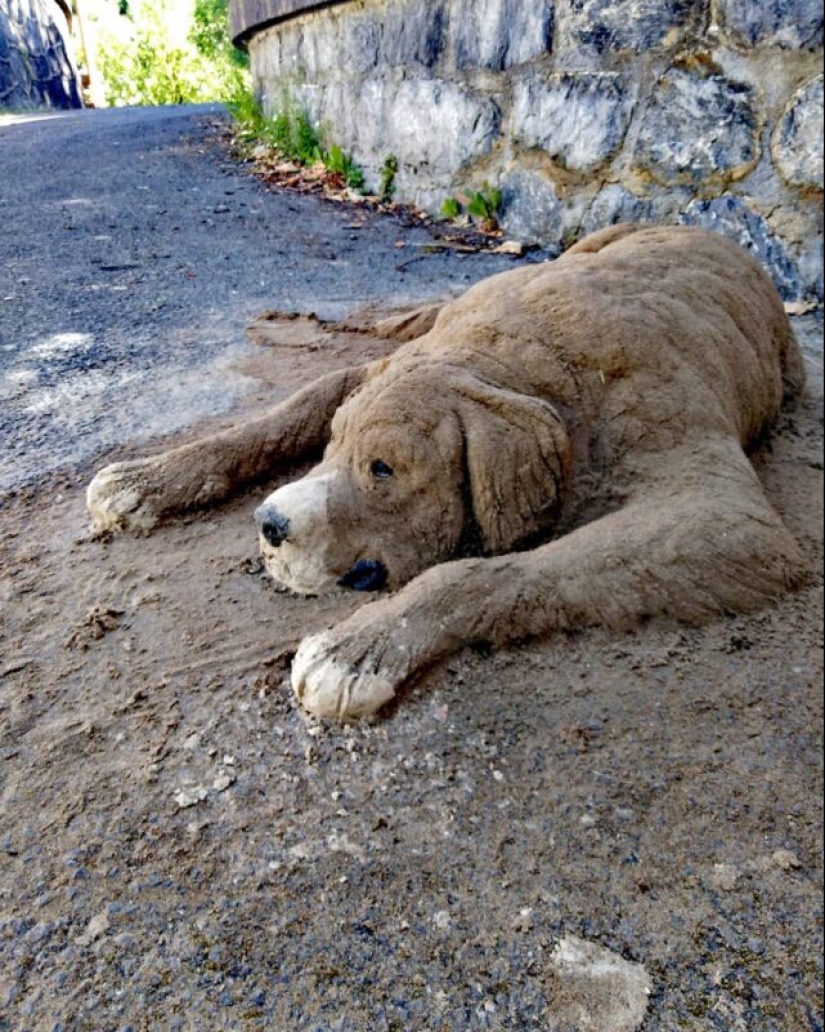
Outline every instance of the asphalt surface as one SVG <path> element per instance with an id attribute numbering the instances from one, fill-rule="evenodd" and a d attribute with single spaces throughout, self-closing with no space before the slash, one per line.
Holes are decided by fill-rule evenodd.
<path id="1" fill-rule="evenodd" d="M 367 302 L 384 299 L 399 303 L 442 296 L 513 264 L 512 257 L 423 251 L 431 236 L 425 228 L 406 228 L 395 218 L 356 212 L 365 227 L 353 230 L 353 209 L 295 193 L 274 192 L 228 155 L 221 127 L 229 121 L 219 106 L 99 110 L 0 120 L 0 491 L 31 483 L 63 465 L 81 463 L 122 442 L 139 442 L 233 409 L 251 386 L 229 364 L 249 350 L 245 327 L 260 310 L 313 311 L 324 317 L 341 317 Z"/>

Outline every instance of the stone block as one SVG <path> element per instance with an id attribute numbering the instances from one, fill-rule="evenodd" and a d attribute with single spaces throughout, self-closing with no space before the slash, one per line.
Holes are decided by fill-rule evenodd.
<path id="1" fill-rule="evenodd" d="M 436 0 L 423 4 L 402 0 L 402 3 L 382 2 L 372 13 L 373 18 L 377 17 L 380 29 L 379 62 L 383 67 L 395 69 L 416 66 L 426 69 L 434 69 L 443 58 L 447 46 L 448 34 L 449 4 L 442 0 Z"/>
<path id="2" fill-rule="evenodd" d="M 679 38 L 690 28 L 698 25 L 704 14 L 706 0 L 560 0 L 557 4 L 557 16 L 556 50 L 577 50 L 583 46 L 591 48 L 600 56 L 612 51 L 629 51 L 639 54 L 660 44 L 668 38 Z"/>
<path id="3" fill-rule="evenodd" d="M 754 168 L 759 156 L 759 118 L 756 111 L 754 91 L 751 87 L 715 74 L 703 74 L 673 67 L 657 83 L 641 126 L 633 158 L 637 167 L 667 181 L 700 181 L 709 179 L 735 180 Z"/>
<path id="4" fill-rule="evenodd" d="M 550 50 L 552 45 L 554 0 L 453 0 L 449 5 L 449 19 L 455 66 L 459 70 L 477 68 L 498 71 L 539 58 Z"/>
<path id="5" fill-rule="evenodd" d="M 581 237 L 606 226 L 624 222 L 633 223 L 645 223 L 653 220 L 653 202 L 648 198 L 637 197 L 619 184 L 609 184 L 600 191 L 589 207 L 581 228 Z"/>
<path id="6" fill-rule="evenodd" d="M 536 171 L 517 169 L 506 174 L 501 181 L 503 200 L 501 221 L 506 237 L 528 244 L 537 244 L 556 255 L 580 236 L 580 228 L 588 207 L 588 195 L 578 194 L 563 198 L 550 178 Z"/>
<path id="7" fill-rule="evenodd" d="M 305 110 L 331 141 L 344 141 L 362 164 L 379 169 L 388 154 L 394 154 L 405 172 L 443 179 L 445 183 L 471 159 L 489 153 L 500 130 L 500 110 L 491 98 L 477 95 L 455 84 L 432 79 L 410 78 L 401 80 L 376 78 L 355 85 L 345 82 L 332 82 L 324 86 L 298 85 L 290 89 L 290 104 Z"/>
<path id="8" fill-rule="evenodd" d="M 591 170 L 604 163 L 621 145 L 629 122 L 635 91 L 627 88 L 621 77 L 613 73 L 560 73 L 544 78 L 533 76 L 518 81 L 514 88 L 511 132 L 515 142 L 527 148 L 541 148 L 557 163 L 567 169 L 581 171 Z"/>
<path id="9" fill-rule="evenodd" d="M 336 77 L 356 80 L 373 72 L 379 63 L 381 42 L 381 24 L 361 12 L 346 18 L 349 8 L 341 7 L 321 18 L 317 13 L 285 26 L 267 29 L 250 43 L 253 64 L 261 77 L 279 83 L 308 82 L 313 83 L 326 82 L 333 72 Z"/>
<path id="10" fill-rule="evenodd" d="M 793 186 L 823 190 L 823 168 L 825 161 L 823 150 L 823 76 L 821 75 L 802 86 L 789 101 L 774 133 L 772 144 L 772 154 L 774 162 L 787 183 Z"/>
<path id="11" fill-rule="evenodd" d="M 503 179 L 501 185 L 503 201 L 501 222 L 507 237 L 529 244 L 540 244 L 544 246 L 561 240 L 563 225 L 563 206 L 551 180 L 535 172 L 518 170 L 508 173 Z"/>
<path id="12" fill-rule="evenodd" d="M 794 49 L 814 49 L 823 45 L 823 4 L 806 0 L 761 0 L 757 4 L 750 0 L 713 0 L 713 17 L 725 41 L 735 46 L 746 48 L 757 46 L 776 46 Z"/>
<path id="13" fill-rule="evenodd" d="M 266 31 L 270 40 L 277 40 L 277 71 L 309 81 L 334 69 L 342 77 L 351 78 L 380 68 L 398 71 L 405 69 L 432 70 L 439 68 L 451 75 L 480 69 L 498 71 L 541 57 L 551 49 L 553 28 L 553 0 L 430 0 L 425 5 L 415 0 L 376 0 L 367 6 L 346 5 L 306 16 L 292 23 Z M 252 45 L 255 52 L 261 48 L 257 39 Z"/>
<path id="14" fill-rule="evenodd" d="M 748 206 L 742 198 L 728 194 L 710 200 L 694 200 L 688 205 L 680 219 L 681 224 L 700 226 L 720 233 L 738 243 L 752 254 L 769 272 L 782 298 L 787 301 L 800 300 L 807 292 L 797 264 L 782 241 L 772 232 L 766 220 Z"/>
<path id="15" fill-rule="evenodd" d="M 0 108 L 29 108 L 44 107 L 69 108 L 82 106 L 79 79 L 69 51 L 70 37 L 63 7 L 45 0 L 19 0 L 15 3 L 3 5 L 0 11 Z"/>

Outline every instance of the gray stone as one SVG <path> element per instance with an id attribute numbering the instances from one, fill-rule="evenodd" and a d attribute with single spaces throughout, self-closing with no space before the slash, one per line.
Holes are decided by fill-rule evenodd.
<path id="1" fill-rule="evenodd" d="M 821 75 L 800 88 L 790 100 L 775 131 L 772 143 L 772 152 L 774 161 L 786 182 L 793 186 L 823 189 L 823 168 L 825 161 L 823 150 L 823 76 Z"/>
<path id="2" fill-rule="evenodd" d="M 816 365 L 819 369 L 819 379 L 822 380 L 822 363 L 825 339 L 823 335 L 824 326 L 823 313 L 821 308 L 818 312 L 809 313 L 805 315 L 792 317 L 791 322 L 796 336 L 804 351 L 819 358 Z"/>
<path id="3" fill-rule="evenodd" d="M 667 180 L 678 177 L 697 182 L 713 177 L 725 179 L 738 179 L 756 164 L 759 154 L 759 120 L 755 108 L 755 95 L 751 87 L 716 75 L 695 74 L 683 69 L 673 68 L 660 79 L 655 88 L 640 130 L 634 157 L 638 167 Z"/>
<path id="4" fill-rule="evenodd" d="M 503 205 L 502 222 L 506 236 L 530 244 L 540 244 L 546 247 L 559 246 L 564 234 L 564 208 L 559 199 L 553 182 L 538 173 L 526 171 L 514 171 L 505 176 L 502 182 Z"/>
<path id="5" fill-rule="evenodd" d="M 67 108 L 82 107 L 79 80 L 71 55 L 68 25 L 62 7 L 48 0 L 18 0 L 13 4 L 0 4 L 0 108 L 21 109 L 44 107 Z"/>
<path id="6" fill-rule="evenodd" d="M 568 169 L 584 171 L 593 169 L 604 162 L 621 146 L 632 111 L 633 92 L 626 89 L 621 77 L 614 73 L 592 74 L 560 73 L 543 80 L 535 76 L 518 81 L 513 92 L 512 134 L 515 141 L 527 147 L 544 149 L 555 162 Z"/>
<path id="7" fill-rule="evenodd" d="M 778 46 L 795 49 L 822 47 L 823 42 L 823 4 L 806 0 L 761 0 L 757 4 L 751 0 L 713 0 L 713 15 L 724 38 L 735 45 L 749 47 L 760 45 Z"/>
<path id="8" fill-rule="evenodd" d="M 781 296 L 787 301 L 798 300 L 804 295 L 804 288 L 799 270 L 784 244 L 772 233 L 768 224 L 762 216 L 750 209 L 742 199 L 734 195 L 726 194 L 712 200 L 695 200 L 688 205 L 680 220 L 683 224 L 701 226 L 718 232 L 735 241 L 751 253 L 769 272 Z"/>
<path id="9" fill-rule="evenodd" d="M 342 17 L 345 8 L 335 8 L 322 21 L 317 15 L 310 15 L 303 20 L 288 24 L 283 30 L 276 28 L 267 30 L 258 43 L 253 44 L 252 51 L 256 66 L 256 74 L 269 83 L 276 83 L 281 86 L 291 83 L 318 83 L 328 80 L 332 71 L 337 79 L 349 79 L 356 81 L 375 70 L 381 58 L 381 23 L 359 11 L 346 18 Z"/>
<path id="10" fill-rule="evenodd" d="M 458 69 L 483 68 L 499 71 L 540 57 L 552 48 L 554 3 L 550 0 L 453 0 L 449 13 L 451 33 L 454 43 L 455 64 Z"/>
<path id="11" fill-rule="evenodd" d="M 445 191 L 451 177 L 471 159 L 489 152 L 499 132 L 500 112 L 493 100 L 473 93 L 453 83 L 430 79 L 410 77 L 397 82 L 391 79 L 367 79 L 355 89 L 345 83 L 333 82 L 326 86 L 297 86 L 290 90 L 291 104 L 307 111 L 315 123 L 332 131 L 333 139 L 344 140 L 368 169 L 379 170 L 388 154 L 395 154 L 404 174 L 415 174 L 425 179 L 435 177 L 443 179 Z"/>
<path id="12" fill-rule="evenodd" d="M 277 45 L 264 48 L 270 52 L 269 72 L 296 81 L 311 81 L 333 69 L 340 78 L 368 74 L 375 69 L 437 69 L 458 72 L 470 69 L 501 70 L 539 57 L 550 50 L 553 31 L 553 0 L 432 0 L 424 5 L 415 0 L 377 0 L 368 6 L 342 6 L 320 14 L 311 14 L 282 28 L 269 30 L 268 36 Z"/>
<path id="13" fill-rule="evenodd" d="M 500 128 L 500 110 L 491 98 L 476 94 L 453 83 L 427 79 L 408 79 L 382 94 L 381 83 L 371 83 L 360 99 L 362 134 L 368 142 L 368 151 L 381 162 L 388 153 L 394 153 L 402 166 L 438 175 L 452 175 L 472 159 L 489 153 Z M 374 113 L 378 116 L 374 125 L 371 120 Z"/>
<path id="14" fill-rule="evenodd" d="M 584 236 L 605 226 L 625 222 L 647 222 L 652 220 L 653 208 L 650 199 L 637 197 L 619 184 L 610 184 L 601 190 L 590 206 L 581 227 L 581 235 Z"/>
<path id="15" fill-rule="evenodd" d="M 689 28 L 697 26 L 704 13 L 705 0 L 558 0 L 557 14 L 560 30 L 557 34 L 557 47 L 576 50 L 582 46 L 591 47 L 600 55 L 613 51 L 629 51 L 640 53 L 661 43 L 671 35 L 679 37 Z"/>
<path id="16" fill-rule="evenodd" d="M 428 69 L 434 68 L 443 57 L 448 41 L 448 17 L 447 4 L 440 0 L 425 4 L 414 4 L 409 2 L 395 3 L 383 1 L 370 17 L 379 26 L 379 61 L 382 66 L 390 68 L 401 68 L 418 65 Z M 355 15 L 361 20 L 365 15 Z"/>
<path id="17" fill-rule="evenodd" d="M 825 298 L 825 279 L 823 265 L 823 240 L 821 230 L 819 236 L 812 239 L 806 239 L 800 247 L 797 262 L 802 288 L 806 298 L 822 303 Z"/>

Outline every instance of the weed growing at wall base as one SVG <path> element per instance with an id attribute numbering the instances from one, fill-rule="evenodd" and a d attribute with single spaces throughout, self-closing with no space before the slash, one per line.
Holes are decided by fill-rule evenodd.
<path id="1" fill-rule="evenodd" d="M 385 159 L 382 169 L 381 176 L 379 194 L 381 200 L 388 203 L 392 200 L 395 192 L 395 181 L 399 166 L 397 157 L 393 154 L 389 154 Z"/>
<path id="2" fill-rule="evenodd" d="M 496 232 L 499 227 L 499 218 L 503 205 L 503 195 L 501 190 L 485 183 L 482 189 L 477 191 L 471 191 L 446 198 L 441 207 L 441 214 L 451 221 L 459 219 L 464 213 L 478 222 L 483 232 Z"/>
<path id="3" fill-rule="evenodd" d="M 248 145 L 263 144 L 270 147 L 284 159 L 302 166 L 322 165 L 332 175 L 339 176 L 345 185 L 354 191 L 363 192 L 365 188 L 365 178 L 362 169 L 356 164 L 351 155 L 346 154 L 336 143 L 325 149 L 320 134 L 305 111 L 292 109 L 286 102 L 279 113 L 271 117 L 265 116 L 257 102 L 248 90 L 241 90 L 229 100 L 227 105 L 238 125 L 240 139 Z"/>

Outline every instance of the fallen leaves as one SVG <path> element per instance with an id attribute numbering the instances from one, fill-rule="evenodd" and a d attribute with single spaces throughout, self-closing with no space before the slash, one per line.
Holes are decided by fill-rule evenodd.
<path id="1" fill-rule="evenodd" d="M 424 225 L 433 233 L 437 249 L 449 249 L 464 253 L 487 252 L 521 258 L 531 246 L 516 240 L 503 240 L 500 228 L 492 223 L 476 223 L 466 218 L 456 221 L 439 220 L 413 205 L 405 205 L 357 190 L 347 184 L 346 177 L 341 172 L 332 170 L 322 162 L 306 165 L 284 158 L 276 149 L 262 143 L 249 150 L 244 147 L 240 136 L 233 136 L 229 146 L 236 158 L 247 162 L 254 174 L 275 189 L 320 196 L 335 203 L 354 206 L 363 211 L 394 215 L 407 228 Z M 366 224 L 355 215 L 349 229 L 357 231 Z M 402 239 L 395 246 L 402 248 L 407 245 Z M 419 260 L 420 254 L 410 260 Z"/>

